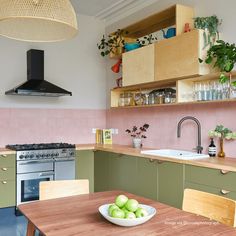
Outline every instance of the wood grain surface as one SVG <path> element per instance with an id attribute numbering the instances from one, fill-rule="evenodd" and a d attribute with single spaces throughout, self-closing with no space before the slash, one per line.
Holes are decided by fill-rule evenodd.
<path id="1" fill-rule="evenodd" d="M 218 235 L 236 236 L 236 230 L 222 224 L 211 221 L 206 218 L 182 211 L 178 209 L 141 197 L 131 194 L 119 191 L 110 191 L 108 192 L 104 192 L 57 199 L 43 201 L 39 201 L 22 205 L 19 206 L 19 210 L 28 218 L 30 222 L 46 236 L 96 236 L 94 235 L 103 236 L 119 235 L 132 236 L 154 236 L 158 235 L 167 236 L 177 235 L 186 236 L 209 236 Z M 98 207 L 104 204 L 114 202 L 115 195 L 121 194 L 125 194 L 130 198 L 135 198 L 141 203 L 151 205 L 157 209 L 157 213 L 151 220 L 144 224 L 134 227 L 122 227 L 111 224 L 102 217 L 98 211 Z M 33 232 L 32 227 L 30 232 Z"/>

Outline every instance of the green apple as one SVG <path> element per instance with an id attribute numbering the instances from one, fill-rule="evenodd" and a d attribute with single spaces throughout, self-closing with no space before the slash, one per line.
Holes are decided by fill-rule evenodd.
<path id="1" fill-rule="evenodd" d="M 128 197 L 127 197 L 124 195 L 120 195 L 118 196 L 117 196 L 115 200 L 115 204 L 120 208 L 124 207 L 127 201 L 128 201 Z"/>
<path id="2" fill-rule="evenodd" d="M 131 212 L 135 212 L 138 208 L 139 204 L 137 200 L 133 199 L 129 199 L 126 203 L 125 206 L 127 210 Z"/>
<path id="3" fill-rule="evenodd" d="M 148 212 L 144 209 L 142 208 L 138 208 L 135 213 L 136 217 L 139 218 L 143 217 L 148 216 Z"/>
<path id="4" fill-rule="evenodd" d="M 130 212 L 124 207 L 120 209 L 124 211 L 124 213 Z"/>
<path id="5" fill-rule="evenodd" d="M 112 211 L 112 215 L 111 216 L 115 218 L 124 218 L 125 216 L 125 214 L 123 210 L 119 209 L 115 209 Z"/>
<path id="6" fill-rule="evenodd" d="M 132 212 L 127 211 L 125 215 L 125 218 L 128 219 L 135 219 L 136 217 L 136 215 Z"/>
<path id="7" fill-rule="evenodd" d="M 111 204 L 108 209 L 108 213 L 111 217 L 112 215 L 112 211 L 115 209 L 119 209 L 119 207 L 117 205 L 113 204 Z"/>

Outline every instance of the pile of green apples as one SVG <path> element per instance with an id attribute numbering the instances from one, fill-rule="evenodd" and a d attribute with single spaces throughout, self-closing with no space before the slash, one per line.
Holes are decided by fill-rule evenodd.
<path id="1" fill-rule="evenodd" d="M 138 201 L 134 199 L 128 199 L 128 197 L 124 195 L 120 195 L 116 197 L 115 202 L 109 206 L 108 211 L 109 216 L 113 217 L 114 218 L 133 219 L 148 216 L 148 212 L 144 209 L 140 207 Z"/>

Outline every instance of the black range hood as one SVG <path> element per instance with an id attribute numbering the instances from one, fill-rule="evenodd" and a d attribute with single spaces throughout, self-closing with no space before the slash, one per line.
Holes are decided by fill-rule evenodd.
<path id="1" fill-rule="evenodd" d="M 4 93 L 7 95 L 14 95 L 35 96 L 44 96 L 51 97 L 68 96 L 72 96 L 72 93 L 57 86 L 45 80 L 44 79 L 44 51 L 40 50 L 30 49 L 32 50 L 27 51 L 27 81 L 16 87 Z"/>

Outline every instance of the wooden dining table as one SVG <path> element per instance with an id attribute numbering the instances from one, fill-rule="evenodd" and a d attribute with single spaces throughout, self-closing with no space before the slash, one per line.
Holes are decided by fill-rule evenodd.
<path id="1" fill-rule="evenodd" d="M 210 220 L 204 217 L 198 216 L 155 201 L 128 193 L 121 191 L 108 191 L 106 192 L 102 192 L 63 198 L 41 201 L 37 201 L 19 206 L 19 210 L 23 213 L 28 220 L 27 236 L 33 236 L 36 229 L 40 231 L 42 235 L 49 236 L 114 236 L 155 236 L 159 235 L 164 236 L 191 236 L 236 236 L 236 229 L 224 225 Z M 157 214 L 150 220 L 142 225 L 131 227 L 123 227 L 115 225 L 109 222 L 100 215 L 98 209 L 101 205 L 114 202 L 115 197 L 120 194 L 124 194 L 131 198 L 137 199 L 140 203 L 149 205 L 157 209 Z"/>

